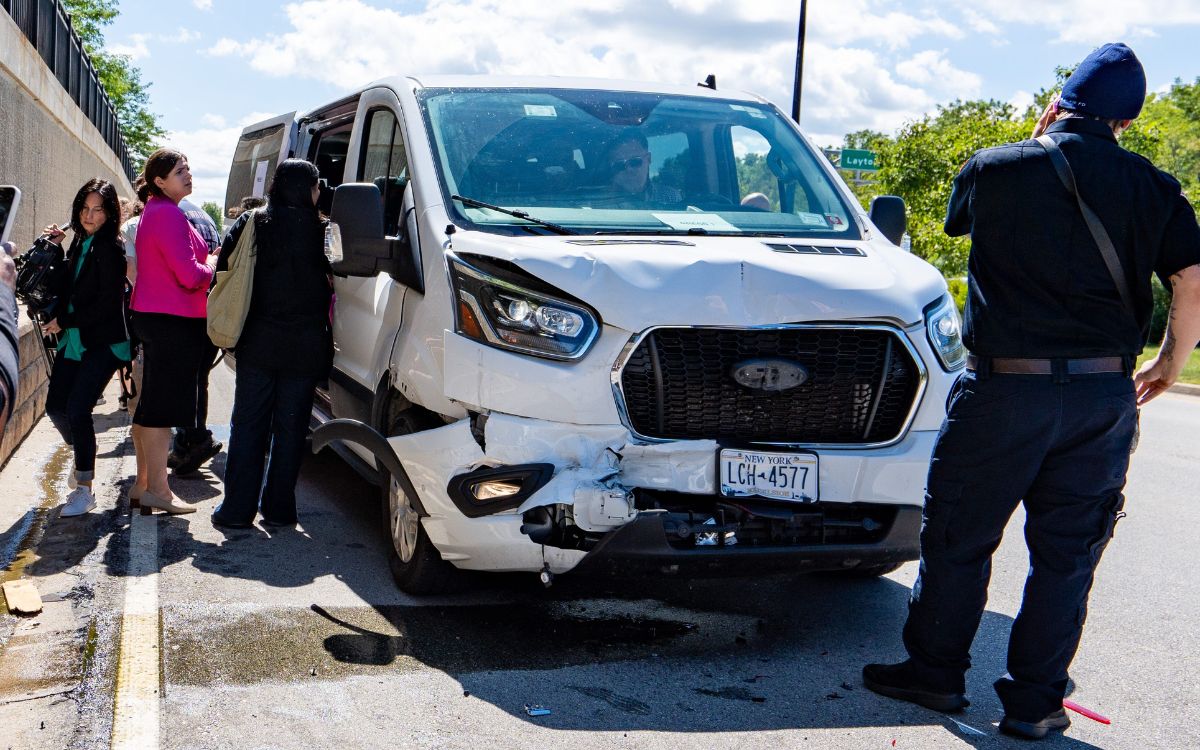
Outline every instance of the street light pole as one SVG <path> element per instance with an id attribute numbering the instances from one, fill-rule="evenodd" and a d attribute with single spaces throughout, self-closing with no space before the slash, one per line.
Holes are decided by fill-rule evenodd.
<path id="1" fill-rule="evenodd" d="M 792 112 L 792 118 L 798 125 L 800 121 L 801 96 L 803 68 L 803 57 L 806 29 L 806 0 L 800 0 L 800 11 L 795 73 Z"/>

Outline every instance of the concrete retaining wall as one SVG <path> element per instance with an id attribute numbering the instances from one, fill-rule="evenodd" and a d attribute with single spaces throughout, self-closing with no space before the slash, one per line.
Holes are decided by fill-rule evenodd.
<path id="1" fill-rule="evenodd" d="M 20 369 L 18 379 L 18 388 L 14 411 L 0 440 L 0 468 L 4 465 L 23 440 L 30 432 L 44 413 L 49 373 L 42 352 L 41 338 L 32 321 L 26 317 L 20 324 L 19 337 Z"/>
<path id="2" fill-rule="evenodd" d="M 117 157 L 107 145 L 97 129 L 84 115 L 7 13 L 0 12 L 0 184 L 15 184 L 22 192 L 22 201 L 10 239 L 22 250 L 28 247 L 42 226 L 68 218 L 73 197 L 80 186 L 92 177 L 102 177 L 116 184 L 121 195 L 132 197 L 133 191 Z"/>
<path id="3" fill-rule="evenodd" d="M 22 200 L 10 238 L 22 253 L 46 224 L 68 220 L 72 201 L 79 187 L 94 176 L 113 181 L 121 195 L 133 197 L 133 190 L 116 155 L 108 147 L 98 130 L 84 115 L 7 13 L 0 11 L 0 184 L 15 184 L 22 192 Z M 0 442 L 0 467 L 43 415 L 48 374 L 40 351 L 41 341 L 32 323 L 22 311 L 20 347 L 21 368 L 14 413 Z"/>

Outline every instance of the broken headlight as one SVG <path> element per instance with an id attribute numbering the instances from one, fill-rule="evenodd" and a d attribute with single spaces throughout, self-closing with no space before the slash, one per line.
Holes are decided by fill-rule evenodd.
<path id="1" fill-rule="evenodd" d="M 594 311 L 505 262 L 472 256 L 468 259 L 451 256 L 450 271 L 455 297 L 456 333 L 499 348 L 557 360 L 575 360 L 581 358 L 591 346 L 599 331 L 598 316 Z"/>

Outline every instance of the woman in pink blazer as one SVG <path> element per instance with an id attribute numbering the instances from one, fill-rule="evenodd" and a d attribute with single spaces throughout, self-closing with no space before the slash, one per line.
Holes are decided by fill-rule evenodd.
<path id="1" fill-rule="evenodd" d="M 195 507 L 178 502 L 167 484 L 167 462 L 173 426 L 199 426 L 199 399 L 210 367 L 206 322 L 206 302 L 218 256 L 209 254 L 208 245 L 192 227 L 177 203 L 192 192 L 192 180 L 186 157 L 176 150 L 160 149 L 149 157 L 143 171 L 144 182 L 139 195 L 145 204 L 136 239 L 138 273 L 131 304 L 134 330 L 143 348 L 143 386 L 132 423 L 138 470 L 137 480 L 130 492 L 131 504 L 140 504 L 143 515 L 158 509 L 171 513 L 191 513 Z"/>

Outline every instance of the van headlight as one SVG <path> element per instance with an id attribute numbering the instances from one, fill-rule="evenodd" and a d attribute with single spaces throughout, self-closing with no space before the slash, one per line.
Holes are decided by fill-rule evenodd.
<path id="1" fill-rule="evenodd" d="M 558 360 L 575 360 L 581 358 L 594 342 L 599 330 L 598 315 L 580 302 L 565 299 L 563 294 L 505 262 L 471 256 L 469 260 L 459 257 L 450 257 L 450 274 L 456 300 L 455 315 L 457 333 L 498 348 Z"/>
<path id="2" fill-rule="evenodd" d="M 952 372 L 962 367 L 965 362 L 967 354 L 962 338 L 959 314 L 952 298 L 946 295 L 939 301 L 928 307 L 925 319 L 928 338 L 944 369 Z"/>

